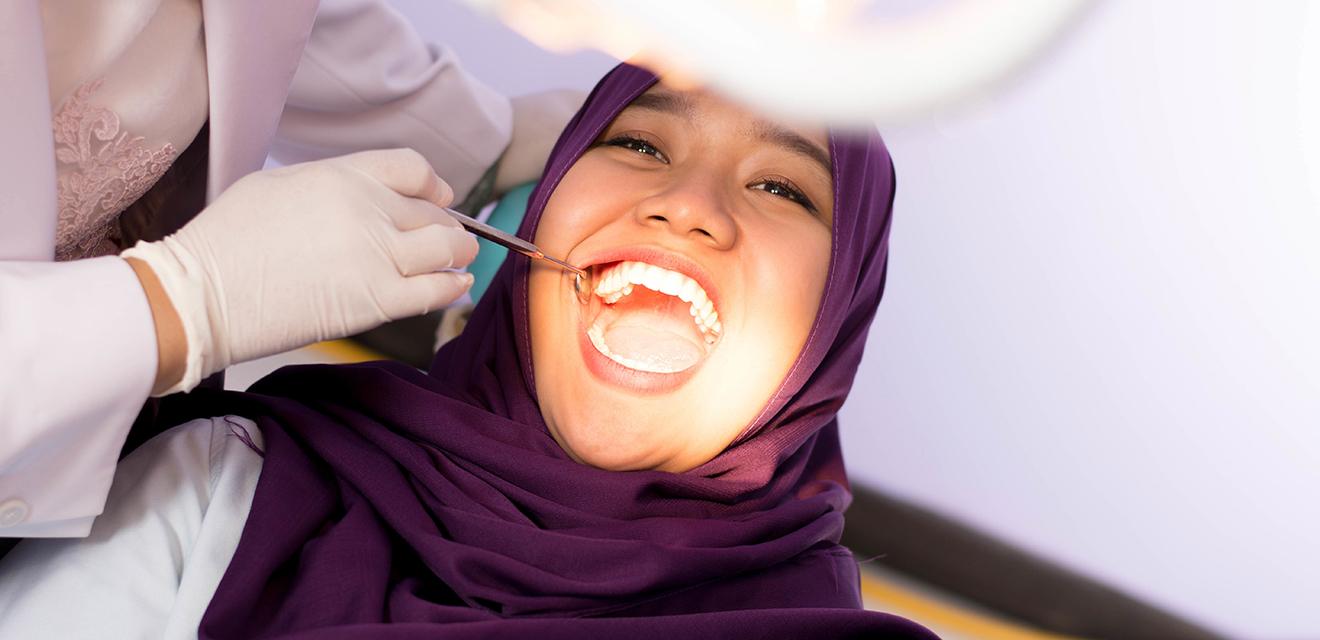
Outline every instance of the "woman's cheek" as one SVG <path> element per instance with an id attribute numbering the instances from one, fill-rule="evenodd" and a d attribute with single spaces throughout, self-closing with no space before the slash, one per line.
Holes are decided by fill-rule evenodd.
<path id="1" fill-rule="evenodd" d="M 790 268 L 780 272 L 776 278 L 782 285 L 777 297 L 779 302 L 778 317 L 785 319 L 781 324 L 784 339 L 798 345 L 803 344 L 818 313 L 826 282 L 830 256 L 828 238 L 811 237 L 817 233 L 813 230 L 800 236 L 806 240 L 795 247 L 781 246 L 782 255 L 794 257 L 781 263 Z"/>

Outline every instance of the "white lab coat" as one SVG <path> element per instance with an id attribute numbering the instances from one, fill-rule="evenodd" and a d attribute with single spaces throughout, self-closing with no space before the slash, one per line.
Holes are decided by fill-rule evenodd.
<path id="1" fill-rule="evenodd" d="M 86 536 L 104 505 L 123 441 L 154 380 L 157 357 L 152 317 L 134 273 L 117 257 L 52 263 L 57 215 L 53 142 L 38 0 L 0 1 L 0 118 L 0 196 L 0 537 Z M 451 53 L 422 42 L 403 18 L 379 0 L 201 0 L 209 87 L 209 131 L 208 202 L 243 175 L 261 168 L 269 152 L 288 163 L 371 148 L 410 146 L 424 154 L 461 197 L 503 152 L 513 131 L 509 100 L 462 72 Z"/>

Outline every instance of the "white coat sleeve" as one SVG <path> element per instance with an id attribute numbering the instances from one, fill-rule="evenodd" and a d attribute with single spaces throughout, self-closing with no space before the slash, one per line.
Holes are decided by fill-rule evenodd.
<path id="1" fill-rule="evenodd" d="M 157 363 L 156 340 L 150 308 L 139 281 L 127 263 L 115 256 L 63 263 L 0 261 L 0 537 L 86 536 L 94 517 L 102 511 L 125 436 L 152 387 Z"/>
<path id="2" fill-rule="evenodd" d="M 25 540 L 0 562 L 0 638 L 197 638 L 199 623 L 237 547 L 254 495 L 263 459 L 237 436 L 241 430 L 258 447 L 262 446 L 261 432 L 248 420 L 232 417 L 190 421 L 150 440 L 121 463 L 103 515 L 97 519 L 88 538 L 75 540 Z"/>
<path id="3" fill-rule="evenodd" d="M 276 160 L 288 164 L 370 149 L 410 147 L 423 154 L 455 192 L 455 202 L 460 202 L 499 158 L 512 138 L 513 112 L 509 99 L 464 71 L 452 51 L 423 41 L 406 19 L 382 0 L 322 0 L 308 41 L 295 76 L 271 152 Z"/>

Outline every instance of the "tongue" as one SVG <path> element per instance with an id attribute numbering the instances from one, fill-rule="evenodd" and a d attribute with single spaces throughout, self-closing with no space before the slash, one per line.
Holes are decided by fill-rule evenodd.
<path id="1" fill-rule="evenodd" d="M 677 298 L 637 286 L 633 293 L 602 311 L 596 323 L 601 330 L 603 341 L 611 353 L 626 361 L 627 366 L 653 372 L 678 372 L 694 366 L 705 354 L 704 342 L 688 311 L 688 305 Z"/>
<path id="2" fill-rule="evenodd" d="M 659 372 L 675 372 L 687 369 L 696 364 L 701 356 L 701 349 L 688 338 L 669 330 L 663 325 L 658 323 L 646 325 L 632 322 L 636 316 L 647 315 L 634 313 L 604 329 L 604 340 L 611 352 L 638 365 L 636 368 Z"/>

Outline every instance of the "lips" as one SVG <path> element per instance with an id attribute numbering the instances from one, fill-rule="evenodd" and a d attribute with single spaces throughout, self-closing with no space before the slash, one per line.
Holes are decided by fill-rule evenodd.
<path id="1" fill-rule="evenodd" d="M 581 305 L 579 340 L 586 367 L 604 381 L 638 392 L 661 392 L 676 388 L 691 378 L 718 344 L 723 333 L 723 322 L 718 313 L 718 294 L 704 269 L 682 255 L 660 249 L 637 247 L 603 252 L 580 262 L 592 273 L 590 280 L 576 283 Z"/>

